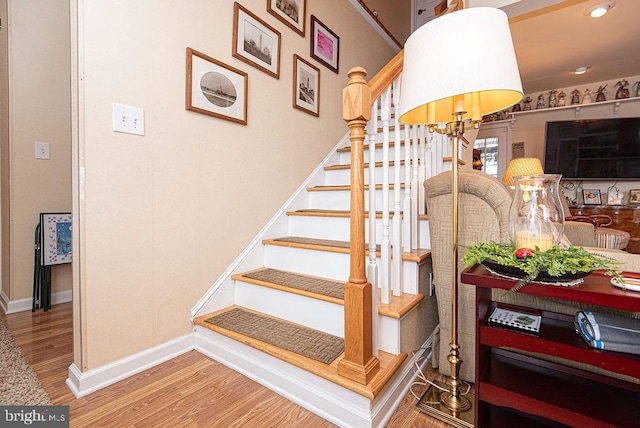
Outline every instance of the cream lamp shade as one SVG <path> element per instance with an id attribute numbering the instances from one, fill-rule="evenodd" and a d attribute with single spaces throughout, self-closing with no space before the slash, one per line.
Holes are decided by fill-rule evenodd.
<path id="1" fill-rule="evenodd" d="M 544 174 L 544 171 L 540 159 L 536 158 L 515 158 L 510 161 L 507 167 L 507 169 L 502 179 L 503 182 L 509 186 L 514 186 L 515 184 L 514 177 L 520 176 Z"/>
<path id="2" fill-rule="evenodd" d="M 410 36 L 405 45 L 400 106 L 400 121 L 409 124 L 424 124 L 433 125 L 451 121 L 453 113 L 464 111 L 462 119 L 482 120 L 482 116 L 510 107 L 522 98 L 523 92 L 507 16 L 501 9 L 487 7 L 474 7 L 454 12 L 438 17 L 419 28 Z"/>

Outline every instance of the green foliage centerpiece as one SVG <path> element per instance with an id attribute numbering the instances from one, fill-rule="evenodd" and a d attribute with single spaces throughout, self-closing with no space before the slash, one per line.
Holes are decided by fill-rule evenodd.
<path id="1" fill-rule="evenodd" d="M 621 271 L 617 268 L 618 262 L 608 258 L 590 253 L 584 249 L 571 246 L 565 249 L 557 245 L 545 251 L 540 251 L 538 247 L 531 249 L 526 248 L 516 249 L 510 244 L 506 243 L 486 242 L 488 243 L 467 244 L 467 252 L 461 260 L 465 268 L 488 261 L 504 266 L 520 269 L 525 275 L 517 286 L 519 288 L 532 281 L 536 280 L 541 273 L 545 273 L 552 277 L 561 277 L 568 274 L 589 273 L 596 270 L 604 270 L 605 274 L 618 279 L 621 275 Z"/>

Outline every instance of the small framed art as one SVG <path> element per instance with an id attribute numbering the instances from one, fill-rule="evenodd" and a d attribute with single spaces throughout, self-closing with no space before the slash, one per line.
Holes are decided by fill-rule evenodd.
<path id="1" fill-rule="evenodd" d="M 245 125 L 247 124 L 247 100 L 248 78 L 246 73 L 227 65 L 191 48 L 187 48 L 186 55 L 186 109 L 219 118 Z"/>
<path id="2" fill-rule="evenodd" d="M 583 189 L 584 204 L 589 205 L 600 205 L 601 203 L 601 194 L 600 190 L 596 189 Z"/>
<path id="3" fill-rule="evenodd" d="M 267 11 L 303 37 L 305 36 L 306 12 L 306 0 L 267 0 Z"/>
<path id="4" fill-rule="evenodd" d="M 310 56 L 337 74 L 339 71 L 339 37 L 319 20 L 313 15 L 311 15 L 311 49 Z"/>
<path id="5" fill-rule="evenodd" d="M 629 204 L 640 204 L 640 189 L 633 189 L 629 191 Z"/>
<path id="6" fill-rule="evenodd" d="M 259 69 L 277 79 L 279 79 L 281 34 L 272 27 L 245 8 L 236 1 L 234 7 L 233 39 L 232 54 L 235 57 Z"/>
<path id="7" fill-rule="evenodd" d="M 40 213 L 41 266 L 47 266 L 68 263 L 72 262 L 72 213 Z"/>
<path id="8" fill-rule="evenodd" d="M 319 100 L 320 70 L 294 53 L 293 60 L 294 67 L 293 72 L 294 79 L 293 88 L 293 107 L 315 116 L 319 117 Z"/>

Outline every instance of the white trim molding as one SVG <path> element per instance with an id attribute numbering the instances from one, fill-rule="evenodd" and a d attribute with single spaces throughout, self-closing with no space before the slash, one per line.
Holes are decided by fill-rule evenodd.
<path id="1" fill-rule="evenodd" d="M 32 310 L 33 301 L 32 297 L 15 300 L 9 300 L 8 296 L 3 292 L 0 292 L 0 305 L 5 314 L 9 314 Z M 51 304 L 54 305 L 70 302 L 72 301 L 72 290 L 59 291 L 61 292 L 52 293 L 51 298 Z"/>
<path id="2" fill-rule="evenodd" d="M 137 353 L 97 368 L 83 372 L 73 363 L 69 368 L 69 376 L 65 382 L 76 398 L 80 398 L 162 363 L 194 349 L 195 341 L 195 333 L 189 334 L 179 337 L 152 348 Z"/>

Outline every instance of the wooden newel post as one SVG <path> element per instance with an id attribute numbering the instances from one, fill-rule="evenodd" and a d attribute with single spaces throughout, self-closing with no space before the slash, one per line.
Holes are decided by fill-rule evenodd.
<path id="1" fill-rule="evenodd" d="M 343 92 L 343 118 L 348 124 L 350 131 L 351 153 L 350 230 L 350 275 L 344 291 L 345 317 L 345 355 L 338 365 L 338 374 L 362 384 L 367 384 L 379 370 L 379 361 L 373 354 L 372 301 L 372 285 L 367 281 L 365 263 L 365 220 L 364 197 L 364 149 L 365 129 L 367 122 L 371 117 L 371 92 L 365 80 L 366 70 L 361 67 L 353 67 L 348 74 L 350 80 Z"/>

